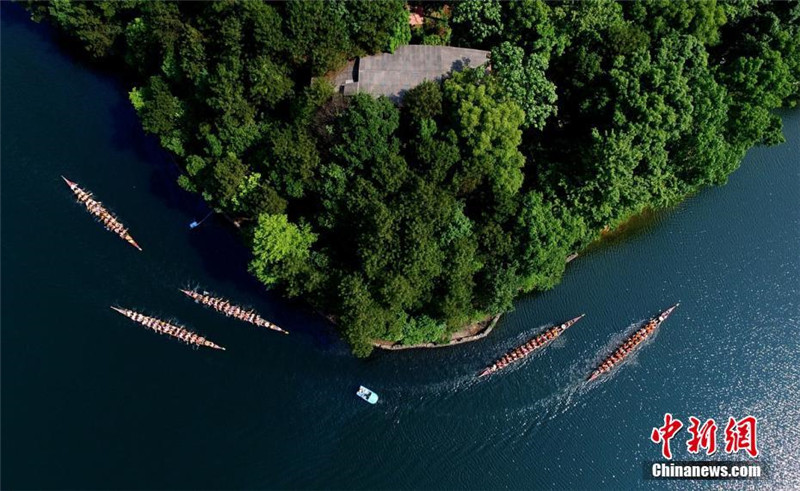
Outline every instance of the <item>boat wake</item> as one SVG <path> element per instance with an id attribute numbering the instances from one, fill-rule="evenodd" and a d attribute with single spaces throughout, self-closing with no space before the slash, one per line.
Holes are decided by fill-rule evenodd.
<path id="1" fill-rule="evenodd" d="M 651 319 L 642 327 L 629 336 L 591 372 L 586 381 L 592 381 L 608 373 L 624 362 L 630 355 L 638 351 L 638 348 L 653 335 L 663 322 L 666 321 L 679 304 L 675 304 L 655 317 Z"/>
<path id="2" fill-rule="evenodd" d="M 476 378 L 469 372 L 441 382 L 430 383 L 402 389 L 398 395 L 400 400 L 414 399 L 417 411 L 421 406 L 442 416 L 457 418 L 465 424 L 482 425 L 492 428 L 494 440 L 515 439 L 534 434 L 545 424 L 568 413 L 575 408 L 589 403 L 588 395 L 604 381 L 598 380 L 589 383 L 585 377 L 612 353 L 638 332 L 646 328 L 655 320 L 666 320 L 663 313 L 654 319 L 640 319 L 630 324 L 621 332 L 610 337 L 592 358 L 583 358 L 572 363 L 566 369 L 550 373 L 534 370 L 521 370 L 529 360 L 536 360 L 543 354 L 543 350 L 509 367 L 508 371 L 522 371 L 519 377 L 502 377 L 506 392 L 499 397 L 508 398 L 509 403 L 501 404 L 481 398 L 480 392 L 486 390 L 487 378 Z M 647 336 L 642 339 L 620 360 L 604 373 L 603 379 L 613 380 L 622 365 L 637 365 L 639 348 L 646 346 L 657 336 L 657 329 L 653 328 Z M 448 401 L 458 398 L 464 398 L 476 401 L 486 401 L 486 407 L 482 407 L 471 414 L 451 413 L 448 407 L 460 407 Z M 407 410 L 402 407 L 393 405 L 386 408 L 394 417 L 401 418 Z M 533 397 L 515 406 L 514 402 L 519 400 L 516 394 L 529 392 Z M 516 337 L 509 345 L 524 339 L 530 334 L 525 334 Z M 546 385 L 546 392 L 537 397 L 535 393 Z M 558 340 L 556 347 L 566 346 L 565 340 Z M 549 326 L 540 326 L 532 332 L 541 332 Z M 509 420 L 517 422 L 514 426 L 508 425 Z"/>
<path id="3" fill-rule="evenodd" d="M 523 360 L 533 353 L 539 352 L 558 338 L 570 327 L 583 318 L 586 314 L 583 314 L 559 325 L 552 327 L 543 331 L 538 335 L 530 339 L 526 342 L 510 351 L 479 373 L 478 377 L 483 377 L 504 369 L 508 366 Z"/>

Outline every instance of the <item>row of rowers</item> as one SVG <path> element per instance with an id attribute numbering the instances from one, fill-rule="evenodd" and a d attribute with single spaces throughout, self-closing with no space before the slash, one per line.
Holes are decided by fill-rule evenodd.
<path id="1" fill-rule="evenodd" d="M 246 310 L 238 306 L 234 305 L 223 299 L 215 298 L 211 297 L 205 303 L 228 316 L 230 316 L 251 323 L 255 323 L 260 320 L 258 314 L 251 310 Z"/>
<path id="2" fill-rule="evenodd" d="M 104 226 L 110 230 L 118 234 L 123 234 L 127 231 L 121 223 L 97 201 L 93 199 L 90 193 L 78 188 L 76 191 L 79 201 L 84 204 L 89 211 L 94 215 L 100 218 Z"/>
<path id="3" fill-rule="evenodd" d="M 133 311 L 130 315 L 131 319 L 155 331 L 170 335 L 190 344 L 202 345 L 206 340 L 204 337 L 177 326 L 168 323 L 152 317 L 142 315 Z"/>
<path id="4" fill-rule="evenodd" d="M 505 355 L 492 365 L 492 369 L 500 369 L 513 362 L 525 357 L 531 352 L 558 336 L 555 329 L 550 329 L 545 332 L 510 352 Z"/>
<path id="5" fill-rule="evenodd" d="M 603 372 L 604 372 L 609 370 L 624 359 L 629 353 L 632 350 L 647 338 L 657 324 L 657 320 L 651 320 L 644 328 L 640 329 L 629 338 L 597 368 Z"/>

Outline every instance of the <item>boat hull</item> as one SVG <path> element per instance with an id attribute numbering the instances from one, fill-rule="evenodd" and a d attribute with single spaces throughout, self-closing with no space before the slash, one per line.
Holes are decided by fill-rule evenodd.
<path id="1" fill-rule="evenodd" d="M 657 316 L 653 318 L 643 327 L 639 329 L 630 336 L 590 374 L 587 378 L 587 382 L 591 382 L 612 370 L 620 364 L 642 344 L 647 339 L 652 335 L 655 331 L 672 313 L 680 304 L 676 304 L 662 312 Z"/>
<path id="2" fill-rule="evenodd" d="M 560 325 L 549 328 L 542 333 L 530 339 L 525 343 L 510 351 L 505 355 L 497 360 L 491 365 L 487 367 L 478 374 L 478 378 L 487 376 L 499 371 L 516 362 L 520 361 L 534 352 L 543 348 L 566 331 L 570 327 L 583 318 L 585 313 Z"/>
<path id="3" fill-rule="evenodd" d="M 121 222 L 98 201 L 94 199 L 91 193 L 80 188 L 75 182 L 71 181 L 65 177 L 61 176 L 68 186 L 76 196 L 79 203 L 83 204 L 87 211 L 102 223 L 107 230 L 111 231 L 140 251 L 142 251 L 141 247 L 133 238 Z"/>
<path id="4" fill-rule="evenodd" d="M 261 327 L 265 327 L 284 334 L 289 334 L 287 331 L 270 322 L 263 318 L 254 311 L 245 309 L 230 303 L 229 301 L 223 298 L 214 297 L 206 293 L 200 293 L 195 291 L 180 289 L 181 292 L 196 302 L 209 307 L 229 317 Z"/>
<path id="5" fill-rule="evenodd" d="M 360 386 L 356 394 L 359 397 L 370 404 L 375 404 L 379 401 L 379 396 L 375 393 L 369 389 L 363 386 Z"/>
<path id="6" fill-rule="evenodd" d="M 141 314 L 135 311 L 119 307 L 111 306 L 110 308 L 147 328 L 152 330 L 160 334 L 164 334 L 182 341 L 188 344 L 196 346 L 201 346 L 224 351 L 225 348 L 216 344 L 208 339 L 180 326 L 174 325 L 159 319 Z"/>

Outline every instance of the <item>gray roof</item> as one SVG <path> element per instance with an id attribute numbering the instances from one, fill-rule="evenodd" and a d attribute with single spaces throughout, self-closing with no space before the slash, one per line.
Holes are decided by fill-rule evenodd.
<path id="1" fill-rule="evenodd" d="M 384 95 L 398 102 L 407 90 L 418 85 L 425 80 L 439 80 L 452 71 L 459 71 L 466 66 L 475 67 L 488 63 L 489 51 L 442 46 L 410 45 L 400 47 L 392 54 L 381 54 L 362 58 L 349 62 L 347 66 L 332 77 L 336 90 L 348 96 L 359 91 L 377 95 Z"/>

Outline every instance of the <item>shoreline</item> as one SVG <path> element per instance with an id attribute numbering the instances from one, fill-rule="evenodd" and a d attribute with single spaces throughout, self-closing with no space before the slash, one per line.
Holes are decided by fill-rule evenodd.
<path id="1" fill-rule="evenodd" d="M 379 339 L 372 341 L 373 347 L 389 351 L 398 351 L 407 349 L 428 348 L 445 348 L 449 346 L 454 346 L 482 339 L 489 335 L 495 327 L 503 314 L 501 313 L 492 317 L 488 317 L 482 320 L 469 324 L 454 332 L 450 336 L 450 340 L 445 343 L 439 343 L 401 344 L 398 342 L 386 341 Z M 580 255 L 576 252 L 568 255 L 566 259 L 567 265 Z M 329 316 L 327 320 L 332 320 Z"/>
<path id="2" fill-rule="evenodd" d="M 488 317 L 463 327 L 452 333 L 449 341 L 445 343 L 438 343 L 428 342 L 411 345 L 404 345 L 399 342 L 395 342 L 377 339 L 369 343 L 375 348 L 390 351 L 397 351 L 411 349 L 425 349 L 449 347 L 482 339 L 490 334 L 503 314 L 503 312 L 492 317 Z M 605 242 L 616 240 L 626 236 L 626 232 L 636 232 L 652 224 L 659 211 L 646 208 L 641 211 L 630 216 L 616 224 L 614 228 L 606 227 L 600 231 L 597 238 L 582 249 L 581 253 L 590 252 Z M 568 264 L 581 255 L 576 251 L 565 258 L 565 262 Z M 318 312 L 324 317 L 335 325 L 336 321 L 335 317 Z"/>
<path id="3" fill-rule="evenodd" d="M 451 334 L 450 340 L 446 343 L 442 343 L 438 344 L 430 342 L 411 345 L 404 345 L 396 342 L 376 340 L 371 343 L 373 347 L 391 351 L 395 351 L 408 349 L 429 348 L 439 348 L 457 345 L 481 339 L 487 336 L 494 328 L 503 314 L 497 314 L 495 316 L 470 324 Z"/>
<path id="4" fill-rule="evenodd" d="M 371 344 L 373 347 L 389 351 L 393 351 L 422 348 L 439 348 L 453 346 L 482 339 L 490 334 L 503 314 L 503 313 L 469 324 L 452 333 L 450 339 L 447 343 L 435 343 L 429 342 L 411 345 L 404 345 L 398 342 L 394 342 L 382 340 L 374 340 Z M 564 260 L 568 263 L 579 257 L 579 253 L 572 253 Z M 326 317 L 330 320 L 333 321 L 330 317 Z"/>

